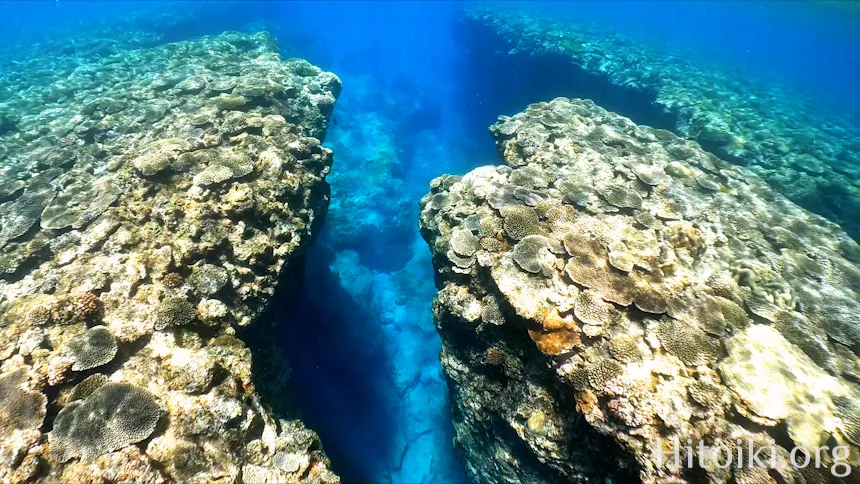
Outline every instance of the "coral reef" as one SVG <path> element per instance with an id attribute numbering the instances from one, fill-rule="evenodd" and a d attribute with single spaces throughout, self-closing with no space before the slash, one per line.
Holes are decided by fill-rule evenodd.
<path id="1" fill-rule="evenodd" d="M 860 221 L 856 215 L 860 208 L 860 122 L 852 112 L 817 99 L 809 93 L 771 80 L 758 79 L 749 72 L 737 72 L 733 66 L 703 59 L 701 55 L 651 43 L 577 20 L 566 20 L 513 6 L 483 6 L 479 3 L 467 8 L 466 21 L 475 46 L 485 42 L 492 47 L 482 52 L 511 59 L 522 59 L 522 70 L 538 62 L 556 66 L 551 79 L 535 79 L 536 83 L 570 84 L 563 95 L 590 98 L 599 103 L 617 103 L 615 109 L 642 124 L 671 129 L 678 135 L 697 140 L 705 148 L 725 160 L 749 168 L 782 194 L 801 206 L 840 224 L 856 240 L 860 240 Z M 621 203 L 620 209 L 638 202 L 635 194 L 605 186 L 606 202 Z M 696 176 L 697 183 L 706 190 L 720 190 L 720 183 L 712 172 Z M 646 184 L 659 183 L 659 178 L 638 168 L 633 171 Z M 691 147 L 673 147 L 679 160 L 695 155 Z"/>
<path id="2" fill-rule="evenodd" d="M 0 388 L 2 399 L 0 481 L 9 482 L 338 482 L 315 434 L 289 413 L 272 411 L 256 392 L 249 347 L 240 337 L 261 316 L 275 290 L 289 292 L 318 222 L 327 211 L 331 151 L 321 146 L 341 80 L 299 59 L 282 60 L 269 33 L 229 33 L 127 52 L 122 47 L 144 47 L 158 39 L 125 42 L 119 35 L 113 49 L 80 50 L 79 56 L 58 56 L 56 71 L 29 63 L 2 63 L 0 115 L 5 120 L 0 146 Z"/>
<path id="3" fill-rule="evenodd" d="M 560 98 L 532 105 L 513 117 L 501 116 L 491 130 L 504 165 L 479 167 L 461 178 L 447 175 L 435 179 L 421 203 L 421 230 L 432 252 L 439 290 L 433 310 L 443 342 L 442 359 L 454 406 L 455 444 L 473 480 L 492 482 L 830 482 L 833 457 L 827 454 L 818 468 L 794 469 L 787 459 L 791 448 L 846 445 L 857 456 L 859 393 L 856 368 L 860 360 L 860 268 L 856 256 L 858 244 L 833 223 L 790 202 L 748 169 L 737 167 L 702 150 L 694 141 L 636 124 L 589 101 Z M 671 459 L 656 459 L 657 452 L 670 448 L 674 438 L 683 444 L 734 447 L 737 441 L 775 449 L 772 468 L 675 466 Z M 467 238 L 463 230 L 481 241 L 467 260 L 454 248 Z M 524 167 L 536 181 L 525 195 L 517 196 Z M 514 230 L 484 230 L 501 218 Z M 572 182 L 592 196 L 569 197 Z"/>

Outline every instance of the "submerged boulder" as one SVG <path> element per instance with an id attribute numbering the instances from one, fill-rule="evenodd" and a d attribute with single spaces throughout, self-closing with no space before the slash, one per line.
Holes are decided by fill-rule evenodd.
<path id="1" fill-rule="evenodd" d="M 305 63 L 283 61 L 270 34 L 225 33 L 218 36 L 119 53 L 81 64 L 64 78 L 41 83 L 22 72 L 0 71 L 0 85 L 16 85 L 16 128 L 0 136 L 4 165 L 0 173 L 0 346 L 0 399 L 0 481 L 7 482 L 217 482 L 264 482 L 252 476 L 275 476 L 278 482 L 337 482 L 318 440 L 284 404 L 274 413 L 257 392 L 248 344 L 235 334 L 258 321 L 275 291 L 287 291 L 328 203 L 326 177 L 332 160 L 332 152 L 320 145 L 340 85 L 337 77 Z M 224 98 L 241 94 L 254 101 L 225 103 Z M 240 334 L 253 337 L 253 327 Z"/>
<path id="2" fill-rule="evenodd" d="M 793 469 L 788 455 L 797 446 L 814 453 L 821 446 L 845 445 L 856 456 L 860 400 L 860 269 L 856 257 L 858 245 L 836 225 L 801 208 L 774 192 L 756 175 L 714 157 L 689 140 L 636 124 L 589 101 L 560 98 L 532 105 L 512 118 L 502 117 L 491 129 L 505 166 L 479 168 L 461 178 L 436 178 L 421 204 L 421 230 L 432 251 L 439 289 L 433 308 L 443 342 L 442 365 L 450 383 L 457 446 L 473 479 L 484 482 L 774 482 L 829 482 L 833 456 L 825 456 L 819 468 Z M 678 466 L 670 459 L 657 459 L 660 451 L 671 452 L 674 445 L 736 448 L 738 440 L 755 448 L 771 448 L 774 458 L 766 468 Z M 508 196 L 512 184 L 520 185 L 524 167 L 536 179 L 534 204 Z M 468 266 L 450 257 L 461 248 L 465 230 L 480 240 Z M 571 182 L 594 191 L 596 197 L 571 197 Z"/>

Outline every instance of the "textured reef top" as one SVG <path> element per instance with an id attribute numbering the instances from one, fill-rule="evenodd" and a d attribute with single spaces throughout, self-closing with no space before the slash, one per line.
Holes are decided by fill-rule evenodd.
<path id="1" fill-rule="evenodd" d="M 462 178 L 445 176 L 436 179 L 422 202 L 421 227 L 433 251 L 441 286 L 435 309 L 444 342 L 443 367 L 455 383 L 454 398 L 465 418 L 455 425 L 472 473 L 559 482 L 558 474 L 573 482 L 594 464 L 579 426 L 587 425 L 615 441 L 615 469 L 633 468 L 645 482 L 704 473 L 716 481 L 771 482 L 764 471 L 708 468 L 687 472 L 653 460 L 660 438 L 733 446 L 737 439 L 751 439 L 758 446 L 780 446 L 776 469 L 789 482 L 800 482 L 787 464 L 786 442 L 812 448 L 834 441 L 860 451 L 860 280 L 860 247 L 836 225 L 793 204 L 748 170 L 727 163 L 667 131 L 639 126 L 588 101 L 561 99 L 535 104 L 513 117 L 501 117 L 491 130 L 506 166 L 477 168 Z M 525 470 L 537 455 L 549 475 Z M 496 425 L 513 428 L 493 434 L 485 422 L 494 420 Z"/>
<path id="2" fill-rule="evenodd" d="M 75 66 L 67 76 L 29 78 L 26 69 L 0 78 L 16 94 L 0 103 L 0 112 L 13 119 L 0 135 L 0 360 L 0 447 L 5 457 L 0 464 L 0 480 L 18 482 L 40 476 L 50 481 L 85 482 L 96 473 L 106 480 L 205 482 L 279 482 L 317 479 L 335 481 L 315 435 L 296 421 L 278 421 L 261 405 L 252 380 L 250 351 L 235 335 L 235 327 L 251 323 L 263 310 L 277 283 L 310 242 L 312 223 L 326 211 L 331 152 L 319 144 L 341 85 L 338 78 L 301 60 L 282 60 L 269 33 L 222 35 L 121 53 Z"/>
<path id="3" fill-rule="evenodd" d="M 154 2 L 135 6 L 135 12 L 94 21 L 82 20 L 69 31 L 59 32 L 52 30 L 50 35 L 14 42 L 0 44 L 0 98 L 5 104 L 16 97 L 30 103 L 38 101 L 19 87 L 62 80 L 78 66 L 133 49 L 149 48 L 166 43 L 178 34 L 184 39 L 196 32 L 200 35 L 207 33 L 220 33 L 199 19 L 236 16 L 243 7 L 237 2 L 185 2 L 180 5 Z M 6 108 L 6 114 L 15 114 Z"/>
<path id="4" fill-rule="evenodd" d="M 860 210 L 860 118 L 835 109 L 785 85 L 755 79 L 745 72 L 732 72 L 723 64 L 707 63 L 699 56 L 657 49 L 618 34 L 580 23 L 560 21 L 497 6 L 491 9 L 478 6 L 468 11 L 470 20 L 489 29 L 507 43 L 510 55 L 520 52 L 543 56 L 556 56 L 562 61 L 572 62 L 587 72 L 603 76 L 614 85 L 644 91 L 653 97 L 653 102 L 675 117 L 675 132 L 695 139 L 724 159 L 749 167 L 779 191 L 800 205 L 839 223 L 856 239 L 860 239 L 860 219 L 856 215 Z"/>

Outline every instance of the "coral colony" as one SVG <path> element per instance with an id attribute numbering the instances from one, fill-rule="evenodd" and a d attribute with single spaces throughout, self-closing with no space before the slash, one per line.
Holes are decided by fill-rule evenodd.
<path id="1" fill-rule="evenodd" d="M 860 325 L 860 270 L 855 262 L 858 245 L 835 225 L 789 202 L 747 169 L 733 166 L 672 133 L 635 124 L 588 101 L 560 98 L 532 105 L 513 117 L 501 117 L 491 130 L 504 165 L 481 167 L 461 177 L 445 175 L 431 182 L 431 193 L 422 199 L 421 225 L 442 284 L 433 306 L 443 343 L 442 364 L 451 381 L 457 439 L 472 478 L 514 476 L 521 482 L 553 482 L 554 476 L 615 476 L 621 483 L 637 477 L 650 482 L 683 467 L 652 460 L 653 449 L 669 438 L 684 441 L 692 435 L 696 441 L 732 449 L 739 439 L 764 447 L 780 448 L 767 430 L 780 422 L 794 443 L 807 448 L 821 447 L 833 436 L 834 422 L 843 422 L 837 442 L 844 447 L 858 441 L 857 426 L 860 394 L 843 369 L 857 358 L 844 344 L 853 345 Z M 706 467 L 699 471 L 718 481 L 731 472 L 753 479 L 777 471 L 789 482 L 799 478 L 786 453 L 779 452 L 770 467 L 733 469 Z M 509 421 L 525 446 L 509 448 L 510 435 L 491 422 Z M 584 439 L 604 449 L 598 458 L 577 444 Z M 825 471 L 842 457 L 824 453 L 826 464 L 807 471 Z M 733 410 L 759 426 L 750 428 L 737 423 Z M 817 247 L 816 259 L 807 255 L 807 247 Z M 505 362 L 501 371 L 487 368 Z M 480 415 L 468 410 L 478 403 Z"/>
<path id="2" fill-rule="evenodd" d="M 324 483 L 337 481 L 313 434 L 296 421 L 280 422 L 259 402 L 251 378 L 251 357 L 234 328 L 249 325 L 261 313 L 279 275 L 309 245 L 313 221 L 325 212 L 324 177 L 331 163 L 331 152 L 319 144 L 341 84 L 337 77 L 300 60 L 283 61 L 270 34 L 227 34 L 112 55 L 5 101 L 17 109 L 16 132 L 2 139 L 3 155 L 16 158 L 15 169 L 0 173 L 8 201 L 0 206 L 0 291 L 4 369 L 0 386 L 3 410 L 0 424 L 19 457 L 5 465 L 4 479 L 19 482 L 43 475 L 67 482 L 85 482 L 96 467 L 123 472 L 135 481 L 159 482 L 164 474 L 180 482 L 244 478 L 246 482 L 285 482 L 304 476 Z"/>
<path id="3" fill-rule="evenodd" d="M 316 30 L 302 43 L 289 35 L 317 21 L 231 18 L 226 1 L 209 18 L 231 27 L 201 32 L 203 7 L 187 5 L 34 41 L 18 48 L 0 46 L 0 483 L 42 483 L 498 483 L 797 484 L 857 482 L 860 459 L 860 126 L 857 117 L 783 85 L 574 20 L 537 14 L 512 5 L 456 5 L 457 61 L 465 63 L 447 107 L 423 84 L 384 76 L 373 55 L 348 51 L 344 82 L 313 56 L 315 42 L 332 42 Z M 295 2 L 264 2 L 291 12 Z"/>

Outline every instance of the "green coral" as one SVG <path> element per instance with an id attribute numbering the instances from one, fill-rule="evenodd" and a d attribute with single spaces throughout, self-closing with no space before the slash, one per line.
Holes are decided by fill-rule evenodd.
<path id="1" fill-rule="evenodd" d="M 121 192 L 119 187 L 109 175 L 94 181 L 89 180 L 72 183 L 63 189 L 45 208 L 41 214 L 41 227 L 47 229 L 64 229 L 69 227 L 78 229 L 88 224 L 110 207 L 118 198 Z"/>
<path id="2" fill-rule="evenodd" d="M 632 189 L 624 185 L 618 184 L 605 187 L 600 193 L 607 202 L 616 207 L 621 208 L 628 208 L 637 209 L 642 207 L 642 197 Z"/>
<path id="3" fill-rule="evenodd" d="M 611 338 L 608 344 L 608 348 L 611 355 L 618 360 L 624 363 L 640 360 L 641 356 L 636 340 L 631 336 L 622 334 Z"/>
<path id="4" fill-rule="evenodd" d="M 722 388 L 709 382 L 697 381 L 688 387 L 688 392 L 691 398 L 696 402 L 706 408 L 714 408 L 721 405 L 725 393 Z"/>
<path id="5" fill-rule="evenodd" d="M 219 184 L 229 180 L 245 176 L 253 172 L 254 167 L 253 163 L 247 154 L 228 150 L 219 150 L 212 157 L 213 159 L 208 166 L 194 176 L 193 183 L 199 186 L 207 186 Z"/>
<path id="6" fill-rule="evenodd" d="M 609 324 L 611 320 L 611 316 L 612 306 L 601 299 L 600 295 L 596 291 L 590 290 L 583 290 L 577 297 L 574 304 L 574 314 L 576 318 L 585 324 L 599 326 L 603 326 Z"/>
<path id="7" fill-rule="evenodd" d="M 44 190 L 33 192 L 28 191 L 13 201 L 0 204 L 0 249 L 10 241 L 25 234 L 39 221 L 42 211 L 54 195 L 50 191 Z"/>
<path id="8" fill-rule="evenodd" d="M 684 363 L 691 366 L 710 364 L 716 361 L 719 353 L 719 346 L 699 328 L 688 323 L 670 318 L 665 318 L 659 325 L 657 329 L 657 336 L 664 349 L 677 357 Z"/>
<path id="9" fill-rule="evenodd" d="M 97 389 L 106 384 L 109 380 L 104 374 L 97 373 L 87 377 L 75 386 L 69 393 L 67 399 L 70 402 L 84 399 L 94 393 Z"/>
<path id="10" fill-rule="evenodd" d="M 140 155 L 133 160 L 132 163 L 136 170 L 143 176 L 152 176 L 158 173 L 173 167 L 172 165 L 181 153 L 189 151 L 191 147 L 190 143 L 180 138 L 168 138 L 155 141 L 146 146 L 142 151 Z"/>
<path id="11" fill-rule="evenodd" d="M 702 174 L 696 177 L 696 181 L 698 185 L 708 191 L 720 191 L 721 185 L 718 179 L 712 175 Z"/>
<path id="12" fill-rule="evenodd" d="M 836 397 L 833 400 L 836 407 L 835 413 L 841 420 L 842 425 L 840 427 L 841 432 L 848 441 L 856 445 L 860 445 L 860 400 L 848 395 Z"/>
<path id="13" fill-rule="evenodd" d="M 478 251 L 478 238 L 472 234 L 469 230 L 461 228 L 456 228 L 452 233 L 450 244 L 452 250 L 459 256 L 468 258 L 473 256 Z"/>
<path id="14" fill-rule="evenodd" d="M 549 251 L 549 242 L 546 237 L 539 235 L 529 235 L 524 237 L 515 245 L 512 253 L 512 257 L 515 263 L 523 270 L 527 272 L 536 274 L 541 273 L 547 274 L 554 264 L 556 259 Z"/>
<path id="15" fill-rule="evenodd" d="M 650 186 L 656 186 L 661 184 L 668 183 L 671 179 L 660 167 L 639 164 L 633 167 L 632 170 L 638 179 L 643 183 Z"/>

